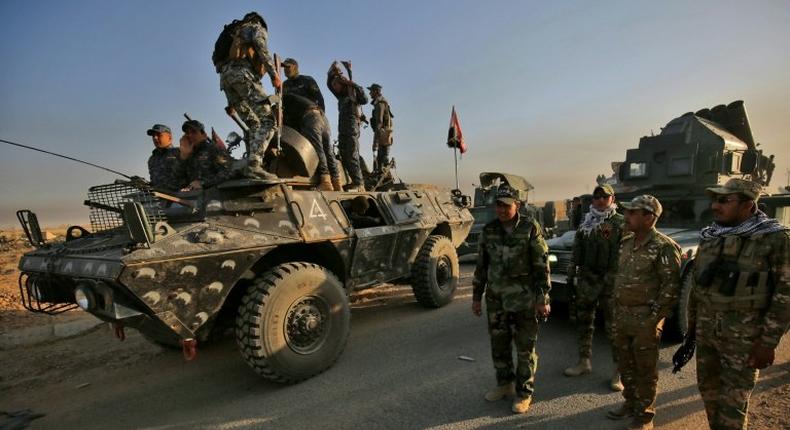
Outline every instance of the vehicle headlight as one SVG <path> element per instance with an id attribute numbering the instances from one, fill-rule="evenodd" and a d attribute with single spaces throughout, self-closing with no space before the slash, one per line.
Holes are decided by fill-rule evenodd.
<path id="1" fill-rule="evenodd" d="M 553 263 L 557 263 L 558 261 L 558 260 L 557 256 L 553 254 L 549 254 L 548 257 L 548 262 Z"/>
<path id="2" fill-rule="evenodd" d="M 86 311 L 92 310 L 95 306 L 96 303 L 94 294 L 88 287 L 82 285 L 75 288 L 74 294 L 76 302 L 80 308 Z"/>

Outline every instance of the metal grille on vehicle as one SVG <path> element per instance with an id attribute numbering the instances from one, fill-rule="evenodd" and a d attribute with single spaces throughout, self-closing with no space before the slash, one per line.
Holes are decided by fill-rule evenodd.
<path id="1" fill-rule="evenodd" d="M 147 218 L 152 225 L 158 222 L 166 220 L 160 201 L 149 187 L 122 181 L 116 181 L 115 183 L 91 187 L 88 192 L 88 199 L 84 203 L 91 208 L 89 217 L 93 232 L 105 231 L 123 226 L 123 205 L 127 202 L 136 202 L 141 204 L 145 210 Z"/>

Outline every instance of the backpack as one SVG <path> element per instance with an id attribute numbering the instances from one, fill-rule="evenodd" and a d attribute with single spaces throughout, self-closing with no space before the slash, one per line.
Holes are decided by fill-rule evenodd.
<path id="1" fill-rule="evenodd" d="M 220 67 L 227 61 L 233 40 L 233 33 L 241 22 L 242 21 L 235 20 L 227 25 L 226 24 L 216 40 L 214 50 L 212 54 L 212 61 L 218 73 L 220 71 Z"/>

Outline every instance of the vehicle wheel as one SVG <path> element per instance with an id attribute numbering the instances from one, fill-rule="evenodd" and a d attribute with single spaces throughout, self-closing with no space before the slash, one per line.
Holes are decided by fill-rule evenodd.
<path id="1" fill-rule="evenodd" d="M 311 377 L 329 368 L 337 359 L 344 349 L 349 334 L 350 312 L 348 298 L 340 281 L 329 271 L 317 265 L 304 262 L 293 262 L 279 265 L 258 277 L 243 297 L 237 313 L 235 330 L 237 343 L 245 360 L 255 372 L 267 379 L 282 383 L 295 383 Z"/>
<path id="2" fill-rule="evenodd" d="M 681 288 L 680 297 L 675 309 L 667 322 L 667 328 L 666 333 L 669 340 L 678 341 L 682 341 L 684 334 L 688 332 L 688 309 L 692 291 L 694 287 L 693 272 L 693 267 L 690 263 L 685 271 L 681 280 Z"/>
<path id="3" fill-rule="evenodd" d="M 451 301 L 458 285 L 459 279 L 459 263 L 456 251 L 451 241 L 447 237 L 439 235 L 431 235 L 425 242 L 420 250 L 412 269 L 412 288 L 416 299 L 422 306 L 435 308 L 442 307 Z"/>

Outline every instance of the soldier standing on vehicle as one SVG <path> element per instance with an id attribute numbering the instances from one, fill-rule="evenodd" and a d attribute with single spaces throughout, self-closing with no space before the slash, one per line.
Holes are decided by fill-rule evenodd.
<path id="1" fill-rule="evenodd" d="M 516 413 L 527 413 L 531 403 L 538 357 L 535 350 L 538 328 L 538 318 L 546 319 L 551 311 L 549 296 L 550 285 L 548 262 L 548 249 L 539 224 L 532 218 L 519 214 L 520 202 L 517 198 L 517 192 L 508 186 L 502 186 L 497 190 L 496 205 L 497 219 L 485 225 L 479 239 L 477 265 L 474 273 L 472 310 L 475 316 L 482 315 L 481 302 L 484 293 L 493 360 L 496 371 L 497 386 L 485 394 L 485 400 L 492 401 L 515 395 L 511 410 Z M 511 343 L 516 345 L 518 362 L 514 373 Z"/>
<path id="2" fill-rule="evenodd" d="M 680 287 L 679 273 L 680 265 L 680 248 L 672 239 L 656 230 L 655 225 L 662 212 L 661 204 L 654 196 L 642 195 L 627 203 L 620 203 L 625 210 L 624 225 L 630 233 L 624 236 L 620 245 L 619 258 L 613 292 L 614 312 L 614 347 L 618 355 L 617 360 L 624 387 L 623 394 L 625 401 L 619 408 L 608 412 L 607 416 L 612 419 L 634 418 L 628 429 L 652 429 L 655 412 L 656 389 L 658 377 L 657 368 L 659 345 L 665 317 L 670 313 L 678 300 Z"/>
<path id="3" fill-rule="evenodd" d="M 375 170 L 380 171 L 389 165 L 389 155 L 391 147 L 393 143 L 393 124 L 392 119 L 394 116 L 391 112 L 390 106 L 388 102 L 383 96 L 381 92 L 382 86 L 375 83 L 368 87 L 369 93 L 373 107 L 370 123 L 374 136 L 372 150 L 377 156 Z"/>
<path id="4" fill-rule="evenodd" d="M 790 230 L 775 219 L 769 218 L 756 207 L 762 187 L 754 182 L 731 178 L 724 186 L 706 189 L 711 198 L 714 223 L 701 231 L 701 241 L 694 264 L 695 285 L 689 310 L 689 331 L 696 334 L 697 349 L 697 375 L 699 390 L 703 399 L 709 424 L 712 429 L 747 429 L 749 398 L 757 380 L 759 371 L 773 364 L 777 345 L 790 324 Z"/>
<path id="5" fill-rule="evenodd" d="M 207 188 L 218 184 L 230 178 L 232 160 L 226 152 L 219 148 L 207 135 L 203 124 L 196 120 L 188 120 L 183 123 L 182 130 L 185 134 L 180 140 L 180 158 L 184 166 L 188 190 L 197 190 Z"/>
<path id="6" fill-rule="evenodd" d="M 593 200 L 589 211 L 575 234 L 571 262 L 568 275 L 568 285 L 575 285 L 575 302 L 579 355 L 578 365 L 565 369 L 564 374 L 571 377 L 589 373 L 592 369 L 591 365 L 592 343 L 596 309 L 600 305 L 604 313 L 606 335 L 611 347 L 612 337 L 612 292 L 620 242 L 623 230 L 623 216 L 617 213 L 613 188 L 607 184 L 595 187 L 593 194 Z M 614 391 L 622 391 L 623 387 L 620 379 L 620 375 L 615 366 L 615 370 L 610 382 L 610 388 Z M 612 349 L 612 355 L 616 364 L 617 353 Z"/>
<path id="7" fill-rule="evenodd" d="M 331 135 L 329 123 L 324 113 L 324 100 L 317 83 L 312 77 L 305 75 L 300 75 L 297 61 L 291 58 L 286 58 L 282 64 L 287 80 L 283 83 L 284 102 L 289 104 L 285 110 L 287 115 L 294 118 L 293 123 L 303 136 L 309 140 L 316 152 L 319 162 L 317 169 L 319 180 L 318 189 L 328 191 L 341 191 L 339 172 L 336 165 L 331 146 Z M 298 118 L 294 117 L 295 112 Z"/>
<path id="8" fill-rule="evenodd" d="M 247 139 L 249 146 L 247 165 L 242 173 L 248 177 L 274 180 L 277 176 L 264 169 L 263 160 L 275 131 L 275 120 L 270 100 L 266 94 L 260 81 L 264 74 L 268 74 L 274 87 L 281 88 L 281 82 L 267 47 L 268 32 L 266 23 L 261 16 L 254 12 L 250 12 L 240 21 L 236 21 L 226 26 L 217 41 L 212 59 L 220 76 L 220 89 L 225 92 L 229 107 L 236 111 L 249 128 Z"/>
<path id="9" fill-rule="evenodd" d="M 364 180 L 360 163 L 359 146 L 360 123 L 363 117 L 360 113 L 360 106 L 367 103 L 367 99 L 362 88 L 351 80 L 344 77 L 337 62 L 334 62 L 328 72 L 327 84 L 330 90 L 338 100 L 339 117 L 338 122 L 338 142 L 342 164 L 350 178 L 350 190 L 364 191 Z"/>
<path id="10" fill-rule="evenodd" d="M 172 137 L 171 130 L 168 126 L 161 124 L 155 124 L 147 131 L 147 135 L 151 137 L 155 147 L 151 155 L 148 160 L 148 166 L 150 182 L 153 187 L 163 190 L 172 192 L 176 192 L 182 189 L 186 185 L 184 168 L 179 156 L 180 150 L 172 146 Z"/>

